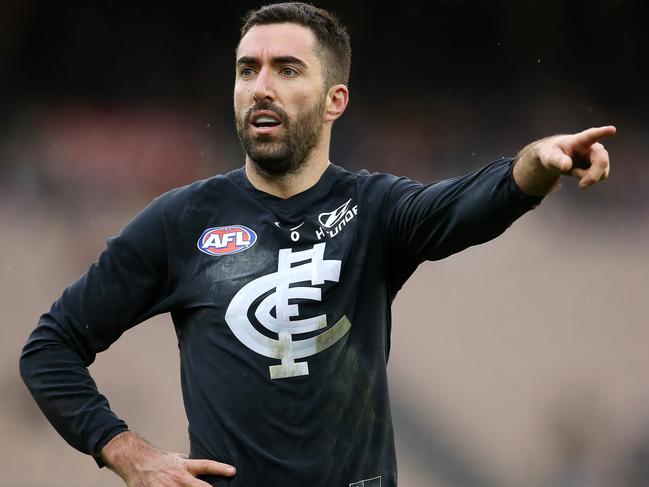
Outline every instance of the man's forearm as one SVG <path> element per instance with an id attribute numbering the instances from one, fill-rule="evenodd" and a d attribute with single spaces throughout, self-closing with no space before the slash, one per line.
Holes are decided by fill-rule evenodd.
<path id="1" fill-rule="evenodd" d="M 23 350 L 20 362 L 21 376 L 41 409 L 52 424 L 68 443 L 80 451 L 92 455 L 98 460 L 99 450 L 107 441 L 118 433 L 127 429 L 127 425 L 111 412 L 107 399 L 99 393 L 84 361 L 69 338 L 49 315 L 45 315 L 36 329 L 31 335 Z"/>

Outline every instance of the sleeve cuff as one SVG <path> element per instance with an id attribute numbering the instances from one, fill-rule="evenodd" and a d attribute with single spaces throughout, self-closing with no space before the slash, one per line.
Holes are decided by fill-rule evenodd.
<path id="1" fill-rule="evenodd" d="M 515 158 L 509 158 L 509 166 L 507 172 L 507 180 L 508 187 L 510 191 L 518 201 L 522 204 L 534 209 L 536 207 L 543 201 L 544 196 L 536 196 L 530 195 L 521 190 L 517 184 L 513 176 L 513 169 Z"/>

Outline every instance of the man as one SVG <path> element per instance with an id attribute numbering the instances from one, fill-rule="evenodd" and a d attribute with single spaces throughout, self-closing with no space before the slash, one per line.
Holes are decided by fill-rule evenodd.
<path id="1" fill-rule="evenodd" d="M 351 52 L 347 30 L 330 13 L 302 3 L 269 5 L 247 15 L 236 54 L 234 105 L 237 130 L 246 155 L 244 168 L 171 191 L 156 199 L 120 232 L 85 276 L 70 286 L 42 319 L 23 350 L 21 374 L 46 416 L 69 443 L 117 472 L 129 487 L 270 486 L 396 486 L 396 468 L 386 372 L 390 343 L 390 304 L 402 285 L 422 261 L 438 259 L 497 236 L 556 186 L 561 175 L 575 175 L 583 189 L 609 176 L 608 154 L 598 140 L 616 132 L 611 126 L 543 139 L 526 146 L 515 160 L 501 159 L 469 175 L 427 186 L 386 174 L 352 173 L 329 163 L 331 127 L 346 109 Z M 113 414 L 88 373 L 87 366 L 127 329 L 163 311 L 171 313 L 179 340 L 183 397 L 189 418 L 190 458 L 158 450 L 130 430 Z"/>

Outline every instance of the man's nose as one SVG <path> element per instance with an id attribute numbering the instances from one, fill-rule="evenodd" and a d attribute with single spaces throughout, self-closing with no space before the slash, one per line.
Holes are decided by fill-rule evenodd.
<path id="1" fill-rule="evenodd" d="M 265 98 L 274 99 L 274 93 L 272 85 L 272 77 L 270 72 L 267 68 L 262 68 L 257 76 L 253 90 L 253 99 L 258 100 Z"/>

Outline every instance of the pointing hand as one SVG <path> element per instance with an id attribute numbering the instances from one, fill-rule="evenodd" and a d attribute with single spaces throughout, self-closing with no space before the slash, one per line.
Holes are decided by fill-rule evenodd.
<path id="1" fill-rule="evenodd" d="M 542 139 L 527 146 L 519 153 L 514 170 L 514 178 L 519 187 L 525 192 L 535 195 L 543 195 L 550 191 L 556 184 L 559 175 L 569 175 L 579 178 L 579 188 L 585 189 L 600 181 L 606 180 L 610 171 L 609 154 L 599 141 L 605 137 L 614 135 L 617 129 L 613 126 L 601 126 L 587 129 L 579 133 L 553 136 Z"/>
<path id="2" fill-rule="evenodd" d="M 608 177 L 610 169 L 608 152 L 598 140 L 615 134 L 617 129 L 613 126 L 604 126 L 602 127 L 590 128 L 576 134 L 555 136 L 545 140 L 538 148 L 539 159 L 545 168 L 564 174 L 569 174 L 579 178 L 579 188 L 587 188 L 600 181 L 604 180 Z"/>

